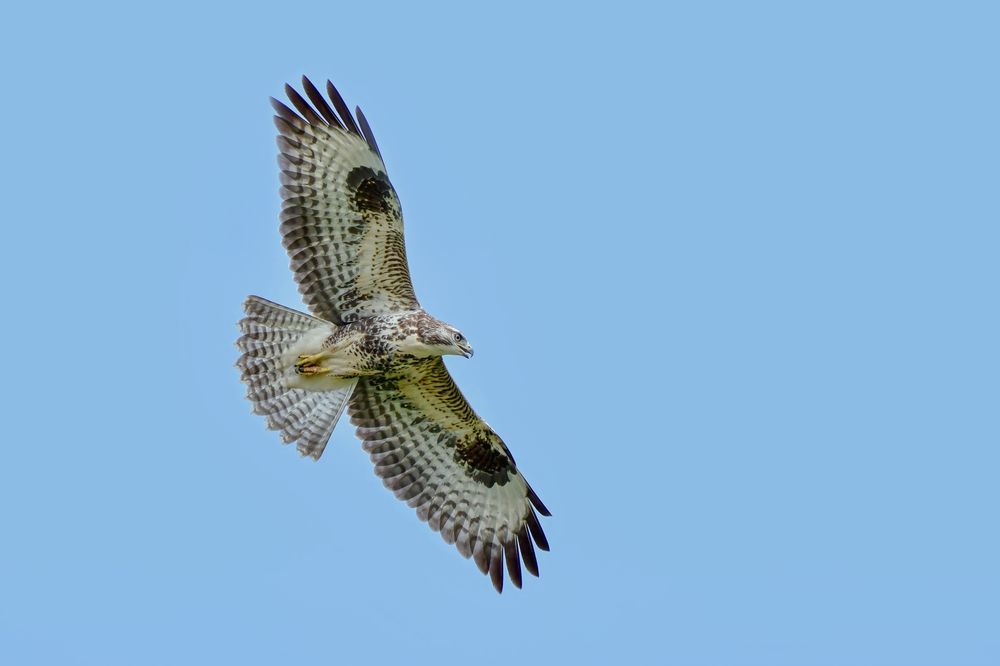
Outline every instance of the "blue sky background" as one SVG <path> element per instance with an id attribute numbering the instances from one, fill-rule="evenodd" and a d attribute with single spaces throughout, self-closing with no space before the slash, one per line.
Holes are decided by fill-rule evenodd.
<path id="1" fill-rule="evenodd" d="M 613 663 L 707 665 L 1000 664 L 998 257 L 1000 239 L 997 10 L 989 3 L 679 3 L 658 8 L 621 2 L 605 9 L 527 4 L 411 6 L 301 2 L 284 6 L 81 4 L 7 8 L 0 34 L 4 134 L 2 279 L 5 285 L 2 464 L 0 468 L 0 662 L 7 664 Z M 348 425 L 342 423 L 320 463 L 302 460 L 251 414 L 233 365 L 240 303 L 249 292 L 301 307 L 277 233 L 278 183 L 269 98 L 302 74 L 333 81 L 370 119 L 406 212 L 410 263 L 418 294 L 428 311 L 461 327 L 477 348 L 474 360 L 448 359 L 471 404 L 501 433 L 554 515 L 544 522 L 553 550 L 539 558 L 542 577 L 498 596 L 484 577 L 383 489 Z"/>

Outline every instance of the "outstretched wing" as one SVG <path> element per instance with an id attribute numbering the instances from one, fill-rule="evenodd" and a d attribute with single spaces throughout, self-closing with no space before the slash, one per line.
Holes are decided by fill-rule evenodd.
<path id="1" fill-rule="evenodd" d="M 283 203 L 280 230 L 301 295 L 314 315 L 335 323 L 350 322 L 365 317 L 419 307 L 410 279 L 405 250 L 401 208 L 368 123 L 358 108 L 356 122 L 337 90 L 327 81 L 328 101 L 305 76 L 302 81 L 308 101 L 287 84 L 284 90 L 298 113 L 272 97 L 277 129 Z"/>
<path id="2" fill-rule="evenodd" d="M 497 434 L 473 411 L 453 381 L 440 356 L 407 367 L 394 376 L 362 378 L 349 405 L 351 419 L 384 484 L 417 511 L 417 515 L 466 557 L 471 556 L 484 574 L 488 572 L 497 591 L 502 591 L 504 560 L 511 580 L 517 587 L 521 586 L 521 558 L 530 574 L 539 575 L 533 543 L 543 550 L 549 549 L 535 510 L 546 516 L 551 515 L 517 469 L 513 457 Z"/>

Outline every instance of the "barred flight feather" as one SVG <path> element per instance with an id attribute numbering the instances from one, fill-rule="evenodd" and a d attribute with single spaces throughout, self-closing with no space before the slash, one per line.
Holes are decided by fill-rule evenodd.
<path id="1" fill-rule="evenodd" d="M 247 384 L 247 396 L 253 404 L 253 412 L 265 416 L 267 427 L 280 432 L 281 440 L 286 444 L 295 442 L 300 453 L 318 460 L 358 381 L 350 381 L 337 390 L 314 392 L 285 386 L 285 380 L 288 370 L 283 356 L 304 334 L 329 323 L 252 295 L 244 302 L 245 317 L 239 323 L 242 335 L 237 342 L 237 348 L 243 353 L 235 365 L 242 371 L 241 379 Z"/>
<path id="2" fill-rule="evenodd" d="M 482 573 L 488 573 L 498 591 L 502 590 L 504 563 L 513 584 L 521 586 L 521 556 L 529 573 L 538 576 L 537 562 L 530 541 L 526 547 L 522 534 L 530 534 L 540 549 L 547 550 L 549 546 L 533 509 L 535 502 L 544 507 L 517 469 L 499 437 L 472 410 L 452 380 L 441 359 L 433 357 L 397 375 L 395 382 L 360 382 L 349 405 L 351 419 L 384 485 L 415 509 L 418 517 L 440 534 L 447 543 L 454 544 L 462 555 L 473 559 Z M 506 462 L 488 486 L 461 451 L 472 442 L 484 442 Z"/>

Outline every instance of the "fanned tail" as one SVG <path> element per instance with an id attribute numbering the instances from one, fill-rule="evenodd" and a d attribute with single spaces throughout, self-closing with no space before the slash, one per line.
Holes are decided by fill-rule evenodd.
<path id="1" fill-rule="evenodd" d="M 235 344 L 242 354 L 236 364 L 242 373 L 241 378 L 247 386 L 247 397 L 253 404 L 254 413 L 266 416 L 268 429 L 278 430 L 284 443 L 296 442 L 300 454 L 319 459 L 357 383 L 355 378 L 329 390 L 315 391 L 287 387 L 295 379 L 294 360 L 289 353 L 304 335 L 321 327 L 330 328 L 333 324 L 255 296 L 250 296 L 244 303 L 245 317 L 238 323 L 242 334 Z"/>

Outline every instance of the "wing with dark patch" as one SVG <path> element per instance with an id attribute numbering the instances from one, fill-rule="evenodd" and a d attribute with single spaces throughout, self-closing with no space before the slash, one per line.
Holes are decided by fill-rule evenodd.
<path id="1" fill-rule="evenodd" d="M 549 549 L 535 510 L 548 517 L 548 511 L 520 473 L 511 454 L 497 434 L 475 414 L 451 378 L 440 356 L 408 367 L 391 376 L 361 379 L 349 405 L 351 419 L 384 484 L 417 511 L 418 517 L 440 533 L 446 542 L 455 544 L 464 557 L 472 557 L 483 573 L 489 573 L 496 590 L 502 591 L 504 563 L 513 584 L 521 587 L 521 561 L 530 574 L 539 575 L 534 548 Z"/>
<path id="2" fill-rule="evenodd" d="M 410 279 L 404 243 L 402 211 L 366 119 L 358 112 L 359 127 L 337 90 L 327 82 L 328 101 L 310 81 L 303 76 L 304 97 L 288 85 L 285 92 L 295 110 L 274 99 L 282 186 L 281 232 L 294 275 L 307 306 L 317 316 L 336 323 L 351 322 L 361 318 L 419 307 Z"/>

